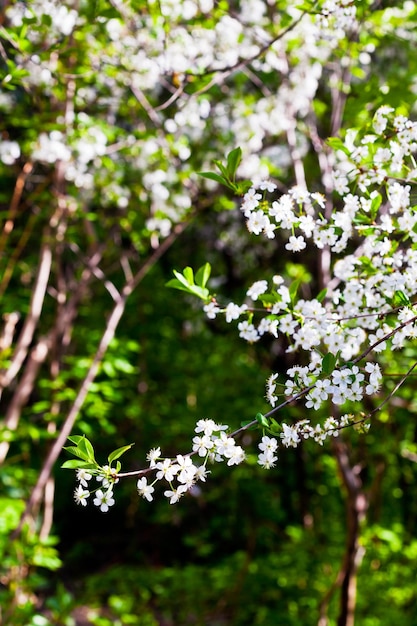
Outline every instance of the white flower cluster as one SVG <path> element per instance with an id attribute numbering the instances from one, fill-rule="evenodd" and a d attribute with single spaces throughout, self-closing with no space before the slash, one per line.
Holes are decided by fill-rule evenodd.
<path id="1" fill-rule="evenodd" d="M 149 468 L 138 473 L 154 473 L 155 477 L 151 482 L 143 475 L 138 479 L 137 484 L 138 493 L 146 500 L 152 501 L 156 483 L 163 481 L 167 484 L 168 488 L 164 490 L 164 495 L 169 501 L 171 505 L 175 503 L 186 493 L 193 489 L 198 481 L 205 482 L 208 471 L 206 466 L 208 462 L 217 462 L 226 461 L 229 466 L 240 464 L 245 458 L 245 453 L 241 446 L 237 445 L 234 437 L 226 435 L 227 425 L 216 424 L 212 419 L 201 419 L 197 423 L 193 440 L 192 452 L 186 455 L 177 454 L 175 458 L 162 458 L 160 447 L 152 449 L 148 454 Z M 113 484 L 118 480 L 107 466 L 102 468 L 96 476 L 96 480 L 102 482 L 103 489 L 96 490 L 93 504 L 99 507 L 101 511 L 105 512 L 114 504 L 113 491 Z M 79 504 L 86 506 L 88 498 L 92 492 L 88 488 L 88 482 L 92 477 L 92 473 L 80 468 L 77 472 L 79 483 L 75 491 L 75 501 Z M 192 456 L 196 456 L 205 460 L 200 464 L 193 463 Z"/>
<path id="2" fill-rule="evenodd" d="M 325 0 L 317 16 L 317 23 L 320 27 L 322 32 L 322 36 L 331 40 L 336 41 L 344 37 L 347 32 L 351 32 L 357 27 L 358 23 L 356 17 L 356 6 L 349 0 Z"/>
<path id="3" fill-rule="evenodd" d="M 113 485 L 118 482 L 118 479 L 113 477 L 110 469 L 107 465 L 101 468 L 100 473 L 94 472 L 95 476 L 97 482 L 101 483 L 101 488 L 97 488 L 93 490 L 89 488 L 89 482 L 93 477 L 93 473 L 83 469 L 79 469 L 76 474 L 79 482 L 75 490 L 74 495 L 76 503 L 86 507 L 89 496 L 93 493 L 95 494 L 93 501 L 94 505 L 100 508 L 101 512 L 107 512 L 111 506 L 113 506 L 115 502 L 113 495 Z"/>
<path id="4" fill-rule="evenodd" d="M 312 439 L 321 446 L 328 437 L 337 437 L 341 429 L 353 424 L 356 420 L 353 414 L 346 414 L 338 418 L 330 416 L 325 421 L 323 425 L 319 424 L 312 426 L 309 420 L 302 420 L 292 425 L 282 424 L 282 432 L 280 435 L 282 443 L 285 447 L 296 447 L 303 440 Z M 366 430 L 369 424 L 365 425 Z"/>
<path id="5" fill-rule="evenodd" d="M 340 406 L 348 400 L 359 401 L 365 396 L 378 393 L 382 377 L 378 364 L 367 363 L 363 371 L 356 365 L 334 369 L 336 365 L 349 362 L 367 351 L 380 352 L 388 348 L 401 349 L 409 339 L 417 337 L 417 310 L 412 304 L 417 295 L 417 253 L 414 247 L 417 240 L 417 213 L 411 203 L 409 179 L 415 174 L 413 155 L 417 150 L 417 123 L 394 113 L 390 107 L 383 106 L 375 113 L 373 125 L 375 132 L 361 137 L 355 132 L 347 132 L 344 149 L 337 152 L 338 162 L 333 177 L 335 190 L 341 198 L 327 218 L 323 217 L 326 199 L 321 195 L 296 186 L 271 202 L 266 195 L 275 191 L 275 184 L 264 181 L 253 186 L 244 196 L 241 208 L 251 233 L 273 238 L 279 230 L 286 239 L 285 250 L 296 253 L 311 245 L 328 251 L 333 272 L 326 293 L 310 300 L 297 299 L 282 276 L 274 276 L 271 288 L 266 280 L 258 280 L 246 292 L 248 302 L 242 305 L 231 303 L 222 308 L 217 301 L 212 301 L 205 309 L 210 318 L 233 309 L 234 316 L 226 315 L 227 323 L 243 315 L 247 318 L 238 322 L 239 336 L 252 343 L 257 341 L 267 332 L 276 339 L 284 335 L 288 352 L 306 351 L 310 365 L 288 369 L 284 394 L 289 397 L 306 389 L 306 408 L 318 409 L 327 399 Z M 277 375 L 273 374 L 267 381 L 267 399 L 273 408 L 278 403 Z M 334 355 L 333 371 L 327 376 L 322 367 L 322 354 Z M 349 183 L 357 178 L 364 195 L 351 194 Z M 265 310 L 258 322 L 259 312 L 250 301 L 261 301 Z M 385 186 L 385 191 L 368 191 L 376 184 Z M 341 255 L 348 245 L 356 248 L 352 253 Z"/>
<path id="6" fill-rule="evenodd" d="M 197 481 L 205 482 L 208 474 L 207 462 L 225 462 L 230 466 L 239 464 L 245 460 L 245 453 L 242 447 L 236 444 L 235 437 L 238 432 L 226 435 L 227 425 L 217 424 L 211 419 L 200 419 L 196 424 L 195 435 L 192 441 L 192 452 L 185 455 L 178 454 L 175 458 L 162 458 L 160 447 L 151 449 L 147 455 L 149 465 L 147 469 L 134 472 L 127 475 L 150 473 L 156 475 L 150 482 L 143 474 L 137 481 L 138 494 L 149 502 L 153 501 L 156 483 L 163 481 L 168 487 L 163 492 L 170 504 L 176 504 L 185 493 L 194 491 Z M 108 465 L 95 470 L 77 469 L 78 484 L 74 493 L 76 503 L 86 507 L 90 495 L 94 494 L 93 504 L 106 513 L 114 503 L 113 486 L 120 479 Z M 329 436 L 337 437 L 340 429 L 346 427 L 354 421 L 354 415 L 345 415 L 338 419 L 330 416 L 323 425 L 310 426 L 310 420 L 302 420 L 293 425 L 282 423 L 280 437 L 281 445 L 285 447 L 296 447 L 304 440 L 310 438 L 322 445 Z M 263 435 L 259 445 L 258 464 L 266 470 L 274 467 L 278 458 L 277 453 L 279 442 L 276 437 Z M 94 489 L 89 488 L 93 474 L 101 486 Z M 201 465 L 192 461 L 193 455 L 204 459 Z"/>
<path id="7" fill-rule="evenodd" d="M 337 437 L 341 429 L 353 424 L 355 419 L 352 414 L 345 414 L 338 419 L 334 417 L 328 417 L 325 421 L 323 425 L 312 426 L 309 420 L 302 420 L 292 425 L 281 423 L 282 432 L 280 434 L 281 444 L 285 447 L 297 447 L 303 440 L 312 439 L 321 445 L 330 437 Z M 278 441 L 275 437 L 271 437 L 264 435 L 258 447 L 261 451 L 258 457 L 258 464 L 267 469 L 273 468 L 278 458 L 275 454 L 279 445 Z M 364 426 L 365 430 L 370 424 Z"/>
<path id="8" fill-rule="evenodd" d="M 43 16 L 48 16 L 50 24 L 48 30 L 48 44 L 54 42 L 62 35 L 67 36 L 71 33 L 79 20 L 79 15 L 75 8 L 70 8 L 57 0 L 32 0 L 32 3 L 17 2 L 7 8 L 6 13 L 7 17 L 13 26 L 22 26 L 24 20 L 29 20 L 41 22 Z M 40 38 L 39 32 L 33 28 L 28 33 L 29 40 L 38 41 Z M 66 4 L 72 4 L 76 5 L 76 3 L 71 2 Z"/>
<path id="9" fill-rule="evenodd" d="M 235 439 L 224 433 L 229 426 L 216 424 L 212 419 L 202 419 L 197 422 L 195 430 L 196 435 L 193 439 L 193 453 L 186 455 L 177 455 L 175 459 L 167 458 L 161 458 L 161 451 L 159 447 L 151 450 L 148 454 L 149 469 L 156 472 L 154 480 L 149 484 L 145 475 L 138 479 L 137 486 L 139 494 L 150 502 L 153 498 L 154 486 L 157 482 L 162 480 L 168 483 L 169 489 L 164 490 L 164 494 L 169 500 L 170 504 L 176 503 L 183 495 L 194 487 L 197 481 L 205 482 L 208 471 L 206 466 L 208 461 L 221 461 L 226 460 L 229 466 L 241 463 L 245 457 L 243 449 L 237 445 Z M 191 459 L 192 454 L 204 459 L 203 464 L 195 464 Z"/>
<path id="10" fill-rule="evenodd" d="M 382 373 L 378 363 L 367 362 L 362 371 L 355 365 L 334 370 L 328 377 L 320 378 L 322 374 L 321 360 L 316 353 L 316 358 L 321 363 L 315 368 L 313 360 L 309 367 L 294 366 L 286 371 L 290 378 L 286 380 L 284 394 L 287 397 L 304 395 L 306 408 L 317 410 L 321 407 L 323 402 L 329 400 L 336 405 L 342 405 L 348 401 L 353 402 L 362 400 L 365 395 L 373 395 L 379 391 L 382 379 Z M 278 373 L 273 373 L 266 382 L 266 397 L 271 406 L 275 407 L 280 395 L 276 393 Z M 364 372 L 369 375 L 367 380 Z"/>

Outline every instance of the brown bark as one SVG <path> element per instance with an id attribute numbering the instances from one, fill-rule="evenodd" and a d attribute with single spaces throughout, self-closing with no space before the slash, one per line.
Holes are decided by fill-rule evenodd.
<path id="1" fill-rule="evenodd" d="M 333 448 L 346 494 L 347 533 L 346 538 L 346 546 L 342 564 L 335 581 L 323 599 L 321 605 L 318 626 L 328 626 L 327 609 L 331 598 L 340 587 L 340 608 L 337 626 L 354 626 L 355 616 L 357 585 L 357 572 L 366 550 L 360 543 L 360 534 L 361 526 L 365 518 L 368 505 L 368 495 L 364 492 L 360 473 L 361 467 L 357 465 L 352 465 L 347 446 L 344 442 L 338 441 L 333 443 Z"/>

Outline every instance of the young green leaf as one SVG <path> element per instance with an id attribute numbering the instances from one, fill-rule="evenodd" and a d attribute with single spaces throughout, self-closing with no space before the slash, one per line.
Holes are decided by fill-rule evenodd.
<path id="1" fill-rule="evenodd" d="M 183 274 L 185 278 L 188 282 L 189 283 L 187 284 L 194 285 L 194 273 L 192 268 L 188 266 L 184 269 Z"/>
<path id="2" fill-rule="evenodd" d="M 94 451 L 93 447 L 91 443 L 87 438 L 83 437 L 82 437 L 77 446 L 79 450 L 83 452 L 88 460 L 95 462 Z"/>
<path id="3" fill-rule="evenodd" d="M 393 305 L 396 306 L 409 306 L 410 304 L 410 300 L 406 294 L 401 290 L 397 290 L 394 294 L 393 301 Z"/>
<path id="4" fill-rule="evenodd" d="M 334 370 L 337 362 L 338 356 L 331 353 L 327 353 L 324 357 L 322 361 L 322 372 L 326 375 L 330 375 Z"/>
<path id="5" fill-rule="evenodd" d="M 282 428 L 280 424 L 273 418 L 269 418 L 270 423 L 269 425 L 269 429 L 272 434 L 277 435 L 281 433 L 282 432 Z"/>
<path id="6" fill-rule="evenodd" d="M 170 280 L 164 285 L 167 287 L 173 288 L 184 291 L 190 293 L 190 286 L 186 283 L 180 282 L 180 280 L 176 278 Z"/>
<path id="7" fill-rule="evenodd" d="M 204 301 L 208 300 L 210 296 L 209 290 L 207 288 L 203 288 L 196 285 L 192 285 L 189 289 L 189 293 L 196 296 Z"/>
<path id="8" fill-rule="evenodd" d="M 210 172 L 198 172 L 198 175 L 208 179 L 213 180 L 221 184 L 226 186 L 230 186 L 228 182 L 227 178 L 224 177 L 216 173 Z"/>
<path id="9" fill-rule="evenodd" d="M 324 288 L 319 293 L 316 298 L 320 303 L 323 301 L 327 294 L 327 290 L 328 289 Z"/>
<path id="10" fill-rule="evenodd" d="M 229 177 L 227 169 L 222 163 L 220 160 L 214 160 L 214 163 L 220 171 L 225 178 L 228 183 L 229 181 Z"/>
<path id="11" fill-rule="evenodd" d="M 236 172 L 242 158 L 242 151 L 240 147 L 238 147 L 230 152 L 227 156 L 227 173 L 230 180 L 233 181 L 235 180 Z"/>
<path id="12" fill-rule="evenodd" d="M 269 428 L 269 422 L 267 418 L 262 414 L 261 413 L 257 413 L 255 418 L 258 423 L 263 427 L 265 428 Z"/>
<path id="13" fill-rule="evenodd" d="M 245 181 L 240 181 L 240 182 L 233 185 L 233 190 L 237 196 L 243 196 L 250 188 L 252 186 L 252 182 L 247 180 L 243 180 Z"/>
<path id="14" fill-rule="evenodd" d="M 84 460 L 85 461 L 90 462 L 91 460 L 88 454 L 77 446 L 68 446 L 63 448 L 71 454 L 80 458 Z"/>
<path id="15" fill-rule="evenodd" d="M 171 280 L 166 283 L 166 286 L 182 290 L 190 293 L 190 287 L 193 286 L 194 282 L 193 272 L 191 268 L 185 268 L 184 273 L 182 274 L 176 270 L 172 270 L 176 278 Z"/>
<path id="16" fill-rule="evenodd" d="M 176 270 L 173 270 L 173 272 L 175 276 L 183 285 L 187 287 L 190 285 L 190 281 L 189 280 L 185 275 L 185 269 L 183 274 L 182 274 Z"/>
<path id="17" fill-rule="evenodd" d="M 377 193 L 373 198 L 371 204 L 370 211 L 370 215 L 372 219 L 375 219 L 377 213 L 380 206 L 382 202 L 382 198 L 381 194 Z"/>
<path id="18" fill-rule="evenodd" d="M 73 435 L 67 438 L 72 442 L 76 444 L 75 446 L 68 446 L 63 448 L 74 455 L 79 457 L 86 461 L 89 461 L 93 463 L 96 463 L 94 455 L 94 450 L 92 445 L 90 441 L 84 436 Z"/>
<path id="19" fill-rule="evenodd" d="M 349 150 L 340 138 L 336 137 L 331 137 L 326 140 L 326 143 L 334 150 L 339 150 L 346 154 L 346 155 L 350 155 L 350 151 Z"/>
<path id="20" fill-rule="evenodd" d="M 61 468 L 68 469 L 80 469 L 93 470 L 97 468 L 97 466 L 98 465 L 83 461 L 80 461 L 76 459 L 70 459 L 72 460 L 65 461 L 61 466 Z"/>
<path id="21" fill-rule="evenodd" d="M 131 448 L 134 444 L 133 443 L 119 448 L 115 450 L 108 455 L 108 463 L 110 464 L 115 460 L 122 456 L 125 452 Z"/>
<path id="22" fill-rule="evenodd" d="M 200 267 L 196 273 L 195 278 L 195 283 L 199 286 L 203 288 L 205 287 L 210 276 L 211 272 L 211 267 L 209 263 L 204 263 L 206 264 L 201 267 Z"/>
<path id="23" fill-rule="evenodd" d="M 75 444 L 76 445 L 78 445 L 81 439 L 82 440 L 84 437 L 84 435 L 72 435 L 68 437 L 68 440 Z"/>
<path id="24" fill-rule="evenodd" d="M 301 281 L 298 279 L 299 280 L 295 280 L 290 284 L 289 289 L 289 293 L 291 300 L 291 301 L 293 304 L 297 295 L 298 289 L 300 285 Z"/>

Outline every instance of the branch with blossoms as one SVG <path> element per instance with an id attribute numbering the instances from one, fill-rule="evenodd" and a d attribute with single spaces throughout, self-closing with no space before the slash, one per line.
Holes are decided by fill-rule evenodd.
<path id="1" fill-rule="evenodd" d="M 197 422 L 192 443 L 192 451 L 184 455 L 178 453 L 175 458 L 163 457 L 160 447 L 151 449 L 147 455 L 148 468 L 127 472 L 121 472 L 120 456 L 132 448 L 133 443 L 114 450 L 108 457 L 108 464 L 101 466 L 96 461 L 93 446 L 85 436 L 76 435 L 68 438 L 75 445 L 64 448 L 78 458 L 64 462 L 62 468 L 75 469 L 78 482 L 74 492 L 76 504 L 86 506 L 91 495 L 94 504 L 106 513 L 115 502 L 113 488 L 121 479 L 139 476 L 137 486 L 138 494 L 151 503 L 154 497 L 155 485 L 161 480 L 165 487 L 163 494 L 171 504 L 177 503 L 182 496 L 193 491 L 197 482 L 205 482 L 210 471 L 207 466 L 216 462 L 226 462 L 228 466 L 238 465 L 245 460 L 246 454 L 242 447 L 236 443 L 237 436 L 250 429 L 259 429 L 263 432 L 258 448 L 258 464 L 265 469 L 272 469 L 278 460 L 279 439 L 283 447 L 297 447 L 303 440 L 312 439 L 321 446 L 330 437 L 337 437 L 340 431 L 349 426 L 362 429 L 363 433 L 369 430 L 371 417 L 385 405 L 408 377 L 417 365 L 414 364 L 380 405 L 366 415 L 362 415 L 359 419 L 352 413 L 347 413 L 338 418 L 330 416 L 321 424 L 312 425 L 309 419 L 300 420 L 293 424 L 279 423 L 272 416 L 278 411 L 318 389 L 321 395 L 333 393 L 333 404 L 337 404 L 334 399 L 342 394 L 354 400 L 359 388 L 365 388 L 365 392 L 372 396 L 379 385 L 382 375 L 378 365 L 367 361 L 362 372 L 355 363 L 332 372 L 331 381 L 324 393 L 323 379 L 319 379 L 284 401 L 264 415 L 258 412 L 255 419 L 242 424 L 241 428 L 227 435 L 229 425 L 218 424 L 211 419 L 201 419 Z M 417 315 L 391 331 L 386 337 L 379 339 L 354 361 L 358 363 L 382 342 L 387 340 L 408 325 L 417 321 Z M 98 484 L 94 489 L 89 485 L 93 476 Z M 154 478 L 148 482 L 147 474 L 153 474 Z M 199 462 L 193 462 L 192 457 L 199 457 Z M 363 371 L 369 375 L 367 382 Z"/>
<path id="2" fill-rule="evenodd" d="M 370 354 L 377 356 L 387 349 L 399 350 L 417 336 L 417 310 L 414 305 L 417 294 L 417 211 L 410 204 L 410 185 L 416 173 L 413 154 L 417 149 L 417 124 L 385 107 L 380 107 L 366 132 L 347 132 L 345 142 L 333 138 L 328 142 L 335 152 L 334 187 L 340 198 L 339 207 L 326 219 L 322 214 L 326 199 L 322 194 L 296 186 L 274 199 L 269 197 L 278 189 L 273 181 L 237 181 L 237 170 L 242 156 L 239 147 L 228 155 L 225 163 L 215 161 L 219 173 L 205 172 L 201 175 L 222 184 L 243 198 L 241 208 L 249 233 L 274 239 L 279 230 L 286 241 L 285 249 L 294 255 L 310 246 L 329 250 L 332 255 L 333 276 L 327 288 L 309 300 L 298 297 L 299 283 L 294 281 L 287 284 L 284 276 L 258 280 L 246 291 L 246 302 L 220 305 L 220 298 L 207 287 L 212 267 L 207 263 L 195 272 L 189 266 L 182 272 L 174 270 L 174 278 L 166 284 L 203 300 L 203 309 L 209 319 L 223 315 L 228 324 L 236 320 L 239 337 L 254 344 L 265 335 L 286 340 L 286 351 L 304 355 L 303 362 L 288 368 L 284 376 L 273 371 L 266 382 L 266 396 L 272 410 L 244 423 L 236 430 L 207 418 L 197 422 L 190 452 L 166 459 L 158 446 L 147 453 L 149 467 L 122 474 L 120 458 L 132 445 L 112 451 L 103 467 L 96 462 L 92 444 L 83 436 L 69 437 L 72 444 L 67 450 L 78 458 L 65 462 L 63 467 L 76 470 L 79 483 L 75 491 L 75 501 L 85 507 L 89 498 L 104 512 L 114 504 L 113 487 L 122 478 L 136 476 L 138 493 L 149 502 L 153 499 L 157 483 L 163 480 L 163 493 L 172 505 L 207 477 L 209 463 L 224 462 L 230 467 L 245 461 L 245 450 L 235 442 L 238 435 L 249 429 L 262 430 L 257 463 L 267 470 L 276 465 L 279 446 L 294 447 L 309 438 L 320 444 L 349 426 L 361 427 L 366 431 L 375 412 L 383 407 L 413 371 L 414 364 L 377 409 L 358 417 L 357 403 L 380 392 L 383 375 L 379 363 L 368 360 Z M 302 399 L 307 410 L 318 411 L 325 403 L 337 407 L 347 406 L 354 409 L 337 418 L 330 414 L 323 423 L 314 424 L 308 419 L 289 424 L 276 420 L 274 414 Z M 361 195 L 351 193 L 350 185 L 355 185 Z M 89 487 L 93 478 L 99 483 L 95 488 Z"/>

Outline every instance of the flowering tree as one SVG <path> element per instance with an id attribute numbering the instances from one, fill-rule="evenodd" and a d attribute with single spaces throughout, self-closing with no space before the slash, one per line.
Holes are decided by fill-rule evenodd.
<path id="1" fill-rule="evenodd" d="M 38 395 L 37 414 L 45 415 L 44 434 L 50 443 L 28 494 L 14 510 L 8 529 L 17 538 L 45 504 L 39 536 L 46 541 L 52 522 L 53 467 L 64 447 L 77 458 L 64 462 L 64 467 L 77 470 L 76 502 L 84 507 L 90 501 L 105 513 L 115 502 L 116 483 L 134 475 L 139 495 L 151 502 L 160 490 L 172 505 L 215 472 L 212 462 L 242 463 L 247 453 L 240 439 L 245 431 L 259 430 L 257 464 L 268 470 L 279 464 L 280 448 L 296 448 L 308 438 L 323 446 L 330 439 L 348 495 L 348 546 L 337 584 L 342 590 L 339 624 L 353 624 L 356 572 L 361 557 L 360 524 L 369 503 L 343 434 L 351 429 L 367 431 L 412 374 L 414 367 L 416 214 L 412 199 L 417 143 L 417 126 L 405 104 L 414 90 L 412 66 L 416 9 L 412 1 L 393 8 L 382 3 L 341 1 L 268 3 L 257 0 L 226 4 L 207 1 L 60 4 L 38 0 L 29 7 L 19 2 L 9 4 L 1 31 L 4 92 L 0 104 L 7 119 L 0 148 L 4 185 L 4 224 L 0 246 L 4 254 L 0 289 L 6 301 L 2 339 L 4 418 L 0 455 L 2 463 L 26 435 L 21 422 L 31 428 L 31 397 Z M 210 287 L 211 263 L 176 271 L 168 284 L 199 300 L 209 321 L 224 315 L 227 324 L 237 322 L 238 335 L 251 345 L 271 338 L 271 350 L 281 354 L 284 366 L 271 372 L 265 384 L 269 409 L 241 423 L 218 423 L 216 417 L 199 419 L 188 450 L 165 456 L 158 444 L 148 452 L 146 466 L 122 473 L 120 457 L 132 447 L 129 443 L 109 452 L 106 465 L 97 463 L 92 442 L 75 426 L 132 296 L 149 270 L 193 221 L 211 204 L 245 222 L 253 246 L 277 244 L 285 260 L 305 262 L 313 271 L 296 277 L 287 262 L 256 277 L 240 302 L 231 302 Z M 107 314 L 90 319 L 89 300 L 104 292 Z M 410 65 L 405 73 L 385 61 L 401 53 Z M 410 356 L 392 374 L 391 351 Z M 74 392 L 67 364 L 81 361 Z M 320 624 L 325 624 L 329 594 L 320 605 Z M 129 372 L 129 355 L 122 355 L 119 367 Z M 37 123 L 29 124 L 24 113 L 32 109 Z M 303 418 L 286 410 L 303 405 Z M 44 553 L 53 567 L 54 551 Z"/>

